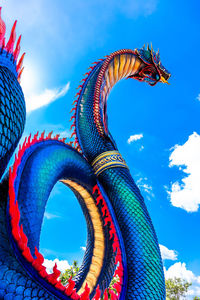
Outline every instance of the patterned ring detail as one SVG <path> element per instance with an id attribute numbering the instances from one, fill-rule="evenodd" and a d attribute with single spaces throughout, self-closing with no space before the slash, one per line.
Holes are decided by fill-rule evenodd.
<path id="1" fill-rule="evenodd" d="M 103 153 L 96 157 L 92 163 L 92 165 L 95 175 L 99 175 L 105 170 L 109 168 L 120 167 L 128 168 L 125 161 L 122 157 L 120 153 L 117 151 L 105 151 L 107 152 L 103 152 Z"/>

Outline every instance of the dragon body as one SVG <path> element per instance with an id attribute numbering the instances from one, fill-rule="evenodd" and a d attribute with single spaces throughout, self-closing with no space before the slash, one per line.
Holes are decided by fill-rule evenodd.
<path id="1" fill-rule="evenodd" d="M 108 129 L 107 118 L 107 98 L 111 89 L 122 78 L 133 78 L 154 85 L 158 82 L 167 82 L 170 75 L 160 62 L 159 54 L 150 49 L 143 48 L 132 50 L 120 50 L 95 63 L 84 79 L 74 103 L 73 114 L 71 118 L 74 130 L 72 134 L 75 138 L 74 145 L 65 143 L 65 139 L 60 139 L 57 134 L 54 138 L 51 133 L 47 135 L 37 133 L 33 138 L 29 137 L 19 149 L 13 166 L 1 181 L 0 196 L 0 295 L 1 299 L 101 299 L 108 299 L 109 292 L 111 299 L 154 299 L 160 300 L 165 299 L 165 288 L 162 262 L 156 235 L 149 215 L 143 199 L 138 188 L 135 183 L 125 162 L 118 150 L 115 142 Z M 72 190 L 76 196 L 86 219 L 88 233 L 86 250 L 80 270 L 74 280 L 69 279 L 67 286 L 63 286 L 59 280 L 60 273 L 55 264 L 52 274 L 48 274 L 43 264 L 44 259 L 39 250 L 39 244 L 41 228 L 46 205 L 49 196 L 54 186 L 59 180 Z M 25 107 L 23 94 L 18 81 L 21 75 L 23 57 L 16 63 L 20 48 L 19 41 L 13 51 L 15 39 L 15 24 L 12 30 L 10 39 L 5 47 L 4 41 L 5 27 L 1 19 L 0 26 L 0 85 L 1 105 L 0 120 L 9 118 L 10 123 L 2 122 L 0 130 L 1 136 L 1 161 L 0 170 L 2 175 L 23 131 L 25 120 Z M 118 280 L 115 286 L 116 294 L 108 288 L 114 275 Z"/>

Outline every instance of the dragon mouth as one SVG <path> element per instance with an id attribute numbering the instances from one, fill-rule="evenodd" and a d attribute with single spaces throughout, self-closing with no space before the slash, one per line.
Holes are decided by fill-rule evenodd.
<path id="1" fill-rule="evenodd" d="M 160 81 L 159 79 L 160 82 L 169 84 L 168 81 L 171 76 L 171 74 L 169 74 L 161 70 L 159 70 L 160 74 Z"/>
<path id="2" fill-rule="evenodd" d="M 32 252 L 28 245 L 28 238 L 24 231 L 19 208 L 16 189 L 19 183 L 18 176 L 18 168 L 25 153 L 28 147 L 41 141 L 36 135 L 32 141 L 25 142 L 19 152 L 12 169 L 10 167 L 9 178 L 9 204 L 8 208 L 9 214 L 10 234 L 12 243 L 18 258 L 29 274 L 49 290 L 54 295 L 61 299 L 100 299 L 104 294 L 104 300 L 110 293 L 115 299 L 119 299 L 122 290 L 124 273 L 124 263 L 122 255 L 122 249 L 120 233 L 117 227 L 115 217 L 113 212 L 109 205 L 108 201 L 102 193 L 98 185 L 94 185 L 91 192 L 75 181 L 66 179 L 61 180 L 64 184 L 71 188 L 75 195 L 78 193 L 81 200 L 87 209 L 92 225 L 92 233 L 94 238 L 93 243 L 93 248 L 88 269 L 79 287 L 76 286 L 76 282 L 70 278 L 66 286 L 62 285 L 59 279 L 61 273 L 58 269 L 55 263 L 52 274 L 48 274 L 44 265 L 44 257 L 35 247 L 35 253 Z M 108 245 L 111 245 L 113 256 L 112 260 L 113 264 L 111 269 L 113 273 L 113 277 L 117 279 L 114 285 L 115 293 L 103 284 L 101 278 L 102 273 L 106 271 L 108 260 L 108 255 L 111 251 L 106 251 Z M 87 245 L 86 252 L 91 250 L 91 245 Z M 45 139 L 43 134 L 42 139 Z M 82 275 L 78 274 L 79 278 Z"/>

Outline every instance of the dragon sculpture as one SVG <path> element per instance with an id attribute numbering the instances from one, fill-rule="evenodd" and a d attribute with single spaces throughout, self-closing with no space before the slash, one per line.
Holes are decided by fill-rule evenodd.
<path id="1" fill-rule="evenodd" d="M 74 143 L 65 144 L 65 139 L 60 139 L 58 134 L 52 138 L 52 133 L 30 136 L 25 141 L 15 157 L 14 165 L 6 172 L 9 161 L 16 147 L 23 132 L 25 121 L 25 103 L 23 93 L 19 83 L 21 74 L 23 70 L 22 63 L 24 55 L 17 61 L 20 50 L 20 36 L 14 49 L 16 36 L 14 23 L 9 40 L 5 44 L 5 23 L 0 18 L 0 170 L 1 174 L 0 195 L 0 299 L 26 299 L 83 299 L 142 299 L 149 299 L 160 300 L 165 299 L 165 288 L 162 261 L 155 231 L 143 199 L 138 188 L 134 182 L 125 161 L 120 154 L 107 126 L 107 98 L 112 87 L 120 80 L 124 78 L 132 78 L 146 82 L 152 86 L 159 82 L 167 83 L 170 74 L 160 62 L 159 53 L 155 53 L 152 48 L 129 50 L 120 50 L 94 63 L 83 80 L 72 110 L 74 114 L 71 118 L 73 131 Z M 88 233 L 86 250 L 80 270 L 73 281 L 71 277 L 65 287 L 59 279 L 60 272 L 55 264 L 52 274 L 48 274 L 43 264 L 44 258 L 39 251 L 39 238 L 46 204 L 52 189 L 59 180 L 73 191 L 79 202 L 86 220 Z M 108 289 L 113 276 L 118 279 L 114 286 L 116 293 Z"/>

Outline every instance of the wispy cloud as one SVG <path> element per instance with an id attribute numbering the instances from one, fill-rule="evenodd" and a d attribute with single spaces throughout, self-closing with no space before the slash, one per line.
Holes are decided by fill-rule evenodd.
<path id="1" fill-rule="evenodd" d="M 151 200 L 152 197 L 154 197 L 153 188 L 149 183 L 147 178 L 146 177 L 142 178 L 144 177 L 140 177 L 136 182 L 137 185 L 141 191 L 142 193 L 143 191 L 146 195 L 146 198 L 149 200 Z"/>
<path id="2" fill-rule="evenodd" d="M 62 259 L 66 257 L 67 257 L 68 253 L 69 252 L 64 252 L 56 251 L 51 249 L 45 248 L 41 248 L 40 250 L 44 257 L 51 256 L 52 258 L 52 256 L 57 258 Z"/>
<path id="3" fill-rule="evenodd" d="M 200 95 L 199 93 L 196 99 L 199 101 L 200 101 Z"/>
<path id="4" fill-rule="evenodd" d="M 67 84 L 59 88 L 49 89 L 45 89 L 41 94 L 37 95 L 25 96 L 26 100 L 26 104 L 27 112 L 30 112 L 34 110 L 49 104 L 58 99 L 62 97 L 68 92 L 70 85 L 69 81 Z"/>
<path id="5" fill-rule="evenodd" d="M 171 250 L 167 248 L 167 247 L 163 245 L 159 245 L 160 247 L 161 255 L 163 260 L 177 260 L 177 252 L 175 250 Z"/>
<path id="6" fill-rule="evenodd" d="M 143 134 L 141 133 L 142 134 L 138 134 L 132 135 L 128 138 L 127 143 L 130 144 L 133 142 L 134 142 L 143 138 Z"/>
<path id="7" fill-rule="evenodd" d="M 60 218 L 61 216 L 47 212 L 46 213 L 45 211 L 44 216 L 47 220 L 55 219 L 56 218 Z"/>
<path id="8" fill-rule="evenodd" d="M 42 123 L 44 124 L 38 124 L 38 129 L 41 133 L 44 129 L 47 133 L 52 131 L 53 131 L 52 137 L 53 136 L 59 134 L 60 138 L 70 138 L 71 134 L 69 129 L 68 131 L 62 124 L 58 124 L 44 123 L 46 124 Z M 34 132 L 35 134 L 35 130 L 34 128 Z"/>
<path id="9" fill-rule="evenodd" d="M 43 264 L 46 268 L 47 273 L 49 273 L 49 274 L 53 272 L 53 268 L 56 262 L 58 270 L 61 270 L 59 271 L 63 272 L 67 269 L 71 267 L 70 266 L 67 260 L 58 260 L 57 258 L 53 260 L 45 259 L 44 258 L 44 262 Z"/>
<path id="10" fill-rule="evenodd" d="M 127 17 L 131 18 L 135 18 L 142 15 L 147 16 L 152 14 L 156 9 L 158 1 L 156 0 L 146 0 L 142 1 L 136 0 L 134 1 L 130 0 L 126 0 L 125 3 L 122 1 L 118 1 L 118 5 L 120 2 L 120 11 L 124 13 Z"/>
<path id="11" fill-rule="evenodd" d="M 176 145 L 173 150 L 169 158 L 170 162 L 169 167 L 178 166 L 180 170 L 185 174 L 185 177 L 180 180 L 175 182 L 171 185 L 171 189 L 168 192 L 171 202 L 173 206 L 182 208 L 188 212 L 194 212 L 198 210 L 200 203 L 200 186 L 199 182 L 200 172 L 200 136 L 195 131 L 188 139 L 185 144 L 181 145 Z"/>

